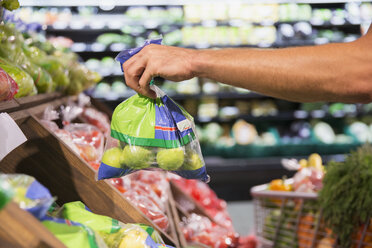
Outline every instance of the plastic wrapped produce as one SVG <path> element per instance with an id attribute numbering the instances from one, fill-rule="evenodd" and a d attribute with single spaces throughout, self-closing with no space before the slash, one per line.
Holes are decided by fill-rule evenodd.
<path id="1" fill-rule="evenodd" d="M 130 176 L 131 181 L 139 181 L 151 187 L 151 188 L 160 198 L 163 203 L 167 202 L 168 198 L 168 193 L 167 191 L 169 187 L 169 184 L 167 179 L 164 173 L 160 173 L 156 171 L 149 171 L 143 170 L 132 174 Z M 126 180 L 129 177 L 125 177 Z"/>
<path id="2" fill-rule="evenodd" d="M 182 178 L 176 176 L 171 180 L 175 183 L 184 191 L 189 195 L 203 207 L 208 214 L 212 217 L 215 222 L 223 227 L 228 229 L 234 232 L 233 228 L 232 221 L 227 211 L 227 205 L 225 201 L 218 198 L 216 194 L 206 183 L 198 181 L 192 180 L 186 180 Z"/>
<path id="3" fill-rule="evenodd" d="M 18 92 L 13 96 L 16 98 L 32 95 L 34 95 L 38 92 L 35 86 L 32 78 L 29 74 L 24 71 L 19 67 L 4 59 L 0 58 L 0 68 L 1 68 L 12 77 L 17 84 L 19 88 Z"/>
<path id="4" fill-rule="evenodd" d="M 101 132 L 104 133 L 105 136 L 108 136 L 110 131 L 110 123 L 108 118 L 104 113 L 100 112 L 93 108 L 84 108 L 84 109 L 81 115 L 81 119 L 85 120 L 83 121 L 85 122 L 95 126 L 100 129 Z"/>
<path id="5" fill-rule="evenodd" d="M 90 228 L 82 224 L 68 220 L 49 217 L 47 216 L 42 219 L 42 224 L 62 242 L 66 247 L 71 248 L 77 248 L 75 247 L 84 248 L 107 248 L 107 247 L 102 238 Z"/>
<path id="6" fill-rule="evenodd" d="M 181 228 L 186 240 L 190 243 L 194 242 L 203 244 L 209 247 L 220 248 L 238 247 L 239 243 L 239 237 L 237 233 L 229 231 L 230 230 L 215 224 L 205 217 L 193 213 L 187 218 L 183 218 L 181 224 Z"/>
<path id="7" fill-rule="evenodd" d="M 30 47 L 24 44 L 22 47 L 24 55 L 25 54 L 26 55 L 30 62 L 30 67 L 34 73 L 30 74 L 33 78 L 35 84 L 37 88 L 39 93 L 47 93 L 52 92 L 56 89 L 56 85 L 53 80 L 51 76 L 46 70 L 39 66 L 34 62 L 33 63 L 33 59 L 39 58 L 38 60 L 43 57 L 43 54 L 35 47 L 30 48 Z M 30 72 L 26 69 L 26 71 Z"/>
<path id="8" fill-rule="evenodd" d="M 99 161 L 102 155 L 103 149 L 104 136 L 98 128 L 94 126 L 89 124 L 79 123 L 72 123 L 64 127 L 64 130 L 68 132 L 71 136 L 74 144 L 77 148 L 81 157 L 87 162 L 95 169 L 98 169 Z"/>
<path id="9" fill-rule="evenodd" d="M 0 101 L 9 100 L 13 98 L 16 93 L 17 93 L 19 88 L 16 82 L 0 67 Z"/>
<path id="10" fill-rule="evenodd" d="M 57 90 L 62 91 L 68 87 L 70 83 L 70 80 L 68 76 L 68 72 L 60 62 L 59 60 L 52 56 L 46 56 L 46 57 L 39 61 L 38 62 L 39 65 L 48 72 L 52 76 L 53 80 L 56 84 L 57 88 Z"/>
<path id="11" fill-rule="evenodd" d="M 316 192 L 320 190 L 323 186 L 324 168 L 322 164 L 322 160 L 319 154 L 311 154 L 307 160 L 304 159 L 299 162 L 301 166 L 298 172 L 294 175 L 293 180 L 293 185 L 294 191 L 299 192 Z"/>
<path id="12" fill-rule="evenodd" d="M 27 55 L 28 46 L 22 42 L 23 38 L 19 40 L 13 39 L 11 35 L 8 39 L 4 40 L 0 43 L 0 57 L 6 58 L 8 60 L 17 65 L 30 75 L 33 79 L 34 83 L 38 88 L 39 92 L 44 93 L 53 91 L 53 83 L 51 78 L 49 74 L 39 66 L 32 61 L 30 56 Z M 16 37 L 22 37 L 21 35 Z"/>
<path id="13" fill-rule="evenodd" d="M 127 199 L 133 204 L 139 208 L 141 212 L 142 212 L 157 225 L 160 229 L 167 230 L 169 223 L 168 217 L 165 214 L 158 206 L 156 203 L 147 196 L 146 195 L 142 195 L 135 191 L 128 191 L 123 194 L 126 199 Z"/>
<path id="14" fill-rule="evenodd" d="M 81 202 L 72 202 L 64 205 L 62 209 L 62 216 L 67 219 L 85 225 L 101 235 L 103 238 L 108 248 L 113 248 L 120 247 L 118 248 L 131 247 L 135 248 L 156 247 L 156 242 L 149 236 L 153 234 L 154 238 L 159 242 L 163 242 L 159 234 L 153 229 L 145 225 L 129 224 L 125 224 L 118 221 L 107 216 L 99 215 L 93 213 Z"/>
<path id="15" fill-rule="evenodd" d="M 205 181 L 209 180 L 202 155 L 199 142 L 195 134 L 193 119 L 189 114 L 166 95 L 157 86 L 152 86 L 157 93 L 157 99 L 155 100 L 137 94 L 117 106 L 112 117 L 111 128 L 111 135 L 107 143 L 98 174 L 98 180 L 126 175 L 141 169 L 155 168 L 173 172 L 183 177 L 191 179 L 199 179 Z"/>
<path id="16" fill-rule="evenodd" d="M 41 218 L 44 217 L 49 208 L 55 199 L 51 195 L 49 191 L 34 178 L 30 176 L 22 174 L 0 174 L 0 181 L 6 181 L 11 187 L 14 192 L 13 201 L 17 203 L 21 208 L 26 210 L 32 214 L 37 218 Z"/>
<path id="17" fill-rule="evenodd" d="M 11 186 L 7 180 L 6 180 L 0 176 L 0 210 L 5 207 L 6 204 L 11 201 L 12 198 L 14 194 L 14 192 Z"/>

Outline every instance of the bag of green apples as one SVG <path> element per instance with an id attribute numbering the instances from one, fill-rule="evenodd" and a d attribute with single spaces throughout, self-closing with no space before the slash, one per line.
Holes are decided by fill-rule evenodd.
<path id="1" fill-rule="evenodd" d="M 195 126 L 192 117 L 180 106 L 176 103 L 155 85 L 149 86 L 156 92 L 157 98 L 153 99 L 137 94 L 126 100 L 117 106 L 112 116 L 111 127 L 111 137 L 108 138 L 98 173 L 98 180 L 122 176 L 143 169 L 160 169 L 173 172 L 187 179 L 198 179 L 206 182 L 209 181 L 198 138 L 196 137 Z M 149 40 L 141 47 L 122 51 L 117 57 L 120 63 L 124 63 L 129 58 L 137 53 L 146 45 L 153 43 L 159 44 L 161 40 Z"/>
<path id="2" fill-rule="evenodd" d="M 125 224 L 115 219 L 113 219 L 107 216 L 95 214 L 90 211 L 82 202 L 78 201 L 64 204 L 59 213 L 63 218 L 75 222 L 80 223 L 90 228 L 101 236 L 105 242 L 108 248 L 125 247 L 134 247 L 155 248 L 157 243 L 164 243 L 159 233 L 151 227 L 141 224 L 133 224 L 127 223 Z"/>

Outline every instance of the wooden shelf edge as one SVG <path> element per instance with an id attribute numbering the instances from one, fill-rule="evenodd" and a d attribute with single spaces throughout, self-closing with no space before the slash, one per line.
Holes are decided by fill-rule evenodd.
<path id="1" fill-rule="evenodd" d="M 174 222 L 175 228 L 176 233 L 178 238 L 179 246 L 180 247 L 182 248 L 187 246 L 187 243 L 184 236 L 180 226 L 181 221 L 180 220 L 180 219 L 176 205 L 176 203 L 173 197 L 172 191 L 171 190 L 169 185 L 168 192 L 170 209 L 172 214 L 172 218 Z"/>
<path id="2" fill-rule="evenodd" d="M 172 181 L 170 182 L 172 193 L 176 201 L 177 201 L 177 197 L 180 195 L 183 198 L 194 204 L 195 207 L 193 211 L 191 211 L 197 214 L 202 215 L 208 218 L 213 222 L 214 222 L 214 220 L 212 216 L 205 211 L 203 207 L 190 196 L 187 194 L 178 186 L 173 182 Z M 182 210 L 180 211 L 184 212 L 184 210 Z M 180 207 L 182 208 L 183 207 L 179 206 Z"/>
<path id="3" fill-rule="evenodd" d="M 0 102 L 0 113 L 3 112 L 8 112 L 16 110 L 16 109 L 20 107 L 19 106 L 18 102 L 16 100 L 12 99 L 13 100 L 5 101 Z"/>
<path id="4" fill-rule="evenodd" d="M 96 181 L 96 171 L 77 154 L 61 139 L 41 124 L 36 116 L 32 115 L 31 118 L 34 131 L 40 135 L 40 137 L 46 138 L 46 136 L 52 136 L 55 144 L 56 141 L 62 149 L 64 154 L 63 155 L 71 158 L 70 164 L 76 171 L 77 169 L 79 175 L 84 175 L 84 178 L 75 178 L 76 188 L 81 187 L 86 188 L 80 192 L 80 188 L 78 189 L 81 200 L 94 212 L 98 214 L 107 215 L 124 223 L 132 222 L 137 223 L 142 223 L 154 227 L 163 237 L 166 241 L 175 244 L 174 239 L 168 234 L 162 230 L 130 202 L 126 200 L 116 188 L 108 182 L 104 180 Z M 101 196 L 106 195 L 105 199 L 110 201 L 109 205 L 115 208 L 114 212 L 110 211 L 110 209 L 97 209 L 97 201 L 90 199 L 88 192 L 83 192 L 86 190 L 91 191 L 96 191 L 87 188 L 92 187 L 97 187 L 100 191 Z M 81 180 L 88 180 L 84 183 L 80 183 L 76 181 Z M 48 143 L 51 147 L 56 145 L 49 142 Z M 97 192 L 90 192 L 93 193 Z"/>
<path id="5" fill-rule="evenodd" d="M 48 229 L 44 227 L 42 223 L 29 213 L 26 211 L 18 207 L 18 205 L 13 202 L 9 202 L 0 212 L 0 217 L 1 223 L 8 223 L 5 225 L 0 225 L 0 244 L 5 245 L 5 247 L 22 247 L 33 248 L 40 247 L 61 248 L 65 248 L 65 245 L 54 236 Z"/>
<path id="6" fill-rule="evenodd" d="M 66 103 L 70 100 L 76 100 L 78 96 L 61 96 L 48 94 L 44 96 L 35 96 L 26 98 L 18 103 L 18 109 L 9 113 L 21 128 L 29 140 L 24 144 L 19 147 L 1 162 L 0 170 L 7 173 L 24 173 L 35 177 L 44 185 L 51 190 L 52 194 L 56 195 L 61 203 L 72 201 L 81 200 L 95 213 L 109 216 L 125 223 L 142 223 L 154 227 L 161 235 L 167 244 L 176 246 L 178 242 L 176 234 L 174 238 L 162 230 L 130 202 L 126 200 L 118 190 L 108 182 L 104 181 L 96 181 L 95 172 L 90 166 L 63 141 L 52 132 L 41 124 L 39 120 L 44 110 L 49 104 L 55 108 Z M 169 221 L 172 222 L 171 216 Z"/>

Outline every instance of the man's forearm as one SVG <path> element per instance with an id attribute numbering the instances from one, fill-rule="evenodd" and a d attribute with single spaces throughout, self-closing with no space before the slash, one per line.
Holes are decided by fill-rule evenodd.
<path id="1" fill-rule="evenodd" d="M 252 49 L 240 49 L 206 50 L 195 53 L 192 64 L 194 76 L 205 77 L 236 86 L 245 88 L 275 97 L 295 101 L 305 102 L 310 101 L 332 101 L 355 102 L 366 102 L 371 101 L 372 89 L 372 61 L 371 50 L 361 48 L 360 41 L 352 43 L 344 44 L 331 44 L 322 46 L 264 50 Z"/>

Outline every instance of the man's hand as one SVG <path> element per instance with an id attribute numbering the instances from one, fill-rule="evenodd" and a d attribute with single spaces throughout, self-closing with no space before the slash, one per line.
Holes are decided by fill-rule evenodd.
<path id="1" fill-rule="evenodd" d="M 191 62 L 195 52 L 195 50 L 152 44 L 145 47 L 130 59 L 123 64 L 124 77 L 127 85 L 139 93 L 148 97 L 155 98 L 156 96 L 155 92 L 150 89 L 149 84 L 152 78 L 158 76 L 173 81 L 179 82 L 194 77 Z"/>
<path id="2" fill-rule="evenodd" d="M 365 36 L 356 41 L 349 43 L 320 45 L 320 46 L 277 49 L 244 49 L 196 50 L 157 45 L 148 45 L 129 60 L 123 64 L 124 75 L 127 85 L 142 95 L 155 98 L 155 93 L 149 88 L 149 83 L 153 77 L 159 76 L 174 81 L 186 80 L 196 76 L 207 78 L 223 83 L 248 89 L 266 95 L 291 101 L 304 102 L 326 101 L 331 102 L 363 103 L 372 102 L 372 27 Z"/>

